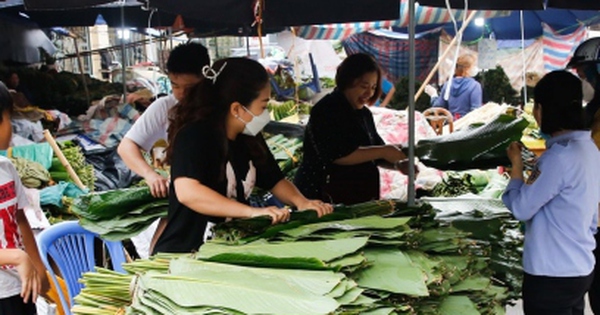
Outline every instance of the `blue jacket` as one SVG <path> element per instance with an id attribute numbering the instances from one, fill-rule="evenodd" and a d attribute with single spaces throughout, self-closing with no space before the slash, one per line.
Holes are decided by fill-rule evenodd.
<path id="1" fill-rule="evenodd" d="M 448 100 L 443 100 L 448 83 L 444 84 L 439 97 L 432 98 L 431 103 L 433 107 L 442 107 L 448 109 L 455 118 L 459 118 L 482 105 L 482 89 L 480 83 L 470 77 L 454 77 L 452 83 L 450 94 Z"/>
<path id="2" fill-rule="evenodd" d="M 535 276 L 573 277 L 588 276 L 594 268 L 595 260 L 592 252 L 596 246 L 594 237 L 597 227 L 600 196 L 600 169 L 597 164 L 600 159 L 600 152 L 593 142 L 589 131 L 572 131 L 546 140 L 547 151 L 541 156 L 526 183 L 519 179 L 511 179 L 502 197 L 504 203 L 518 220 L 525 221 L 526 226 L 523 259 L 524 271 Z"/>

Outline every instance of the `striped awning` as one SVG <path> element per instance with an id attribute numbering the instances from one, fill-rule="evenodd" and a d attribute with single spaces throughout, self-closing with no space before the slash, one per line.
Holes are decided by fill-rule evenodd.
<path id="1" fill-rule="evenodd" d="M 400 13 L 400 19 L 396 20 L 366 22 L 313 25 L 296 27 L 295 30 L 297 36 L 307 39 L 345 39 L 353 34 L 371 30 L 395 27 L 407 27 L 409 23 L 408 0 L 401 0 Z M 444 24 L 452 21 L 451 14 L 459 21 L 465 17 L 464 10 L 455 10 L 449 11 L 444 8 L 437 8 L 421 6 L 417 5 L 415 9 L 416 21 L 417 25 L 432 24 Z M 477 11 L 476 17 L 489 18 L 509 15 L 511 11 Z"/>

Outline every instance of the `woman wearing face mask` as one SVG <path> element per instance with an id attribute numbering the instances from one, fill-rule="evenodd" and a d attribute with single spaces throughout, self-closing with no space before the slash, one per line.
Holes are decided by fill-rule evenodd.
<path id="1" fill-rule="evenodd" d="M 304 157 L 294 181 L 297 187 L 308 197 L 336 203 L 352 204 L 380 198 L 380 183 L 378 166 L 400 169 L 406 165 L 402 163 L 406 158 L 398 146 L 385 144 L 376 130 L 372 114 L 366 105 L 373 105 L 381 93 L 381 72 L 376 62 L 371 56 L 364 54 L 357 54 L 347 57 L 338 67 L 335 79 L 337 87 L 334 91 L 323 98 L 313 107 L 305 132 L 304 141 Z"/>
<path id="2" fill-rule="evenodd" d="M 461 55 L 457 61 L 454 77 L 453 76 L 448 99 L 446 99 L 446 89 L 448 88 L 449 82 L 443 85 L 440 96 L 432 86 L 425 87 L 425 92 L 431 96 L 431 103 L 433 107 L 442 107 L 448 109 L 452 114 L 455 120 L 463 116 L 482 105 L 482 89 L 480 83 L 472 78 L 477 75 L 478 70 L 475 64 L 475 58 L 471 55 Z"/>
<path id="3" fill-rule="evenodd" d="M 272 217 L 273 224 L 289 220 L 289 211 L 275 207 L 257 208 L 249 206 L 247 200 L 255 185 L 271 191 L 278 199 L 299 209 L 314 209 L 321 215 L 332 212 L 332 205 L 305 198 L 294 185 L 285 179 L 260 133 L 262 129 L 269 121 L 269 114 L 266 108 L 271 93 L 267 73 L 258 62 L 244 58 L 229 58 L 215 62 L 212 67 L 206 66 L 203 70 L 204 80 L 194 87 L 182 102 L 175 106 L 170 113 L 170 123 L 168 131 L 170 145 L 167 150 L 167 156 L 171 166 L 168 223 L 156 244 L 154 252 L 195 252 L 210 235 L 210 229 L 214 223 L 222 222 L 227 218 L 245 218 L 267 215 Z"/>

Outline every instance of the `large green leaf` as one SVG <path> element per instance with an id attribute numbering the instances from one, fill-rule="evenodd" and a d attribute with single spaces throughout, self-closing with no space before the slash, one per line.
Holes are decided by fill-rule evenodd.
<path id="1" fill-rule="evenodd" d="M 380 248 L 382 249 L 369 249 L 364 251 L 368 261 L 372 262 L 371 266 L 357 274 L 357 283 L 364 288 L 368 288 L 413 296 L 429 296 L 427 287 L 425 283 L 426 277 L 421 269 L 413 265 L 409 257 L 400 251 Z"/>
<path id="2" fill-rule="evenodd" d="M 362 312 L 362 315 L 387 315 L 394 314 L 395 310 L 394 308 L 390 307 L 381 307 L 383 308 L 379 308 L 367 311 Z"/>
<path id="3" fill-rule="evenodd" d="M 491 281 L 489 277 L 477 276 L 473 276 L 475 277 L 470 277 L 452 286 L 452 292 L 471 291 L 482 291 L 487 289 L 490 285 Z"/>
<path id="4" fill-rule="evenodd" d="M 237 253 L 270 256 L 276 258 L 307 257 L 316 258 L 325 262 L 328 262 L 355 252 L 364 247 L 367 242 L 368 238 L 358 238 L 335 240 L 318 241 L 312 242 L 276 243 L 268 243 L 264 241 L 259 241 L 239 246 L 233 246 L 208 242 L 201 246 L 198 254 L 198 258 L 210 258 L 217 255 L 227 253 Z"/>
<path id="5" fill-rule="evenodd" d="M 383 218 L 380 216 L 369 216 L 360 218 L 337 221 L 317 223 L 304 225 L 297 228 L 284 231 L 281 232 L 292 237 L 297 237 L 309 235 L 321 230 L 338 230 L 349 231 L 371 229 L 371 230 L 384 229 L 393 229 L 405 225 L 411 218 Z"/>
<path id="6" fill-rule="evenodd" d="M 336 299 L 342 296 L 347 292 L 357 287 L 357 283 L 352 280 L 348 279 L 345 279 L 342 281 L 330 292 L 327 295 Z"/>
<path id="7" fill-rule="evenodd" d="M 340 269 L 345 267 L 354 266 L 360 265 L 366 261 L 366 258 L 361 254 L 353 254 L 355 255 L 351 255 L 334 260 L 328 263 L 328 265 L 337 269 Z"/>
<path id="8" fill-rule="evenodd" d="M 447 296 L 441 303 L 439 307 L 439 315 L 456 315 L 458 314 L 463 315 L 480 315 L 480 313 L 477 309 L 476 305 L 466 296 Z"/>
<path id="9" fill-rule="evenodd" d="M 421 252 L 415 251 L 409 251 L 405 253 L 410 259 L 413 264 L 421 269 L 425 273 L 426 277 L 426 282 L 428 285 L 435 282 L 441 282 L 443 279 L 443 275 L 436 269 L 440 265 L 440 261 L 432 260 L 428 256 Z"/>
<path id="10" fill-rule="evenodd" d="M 293 290 L 304 290 L 311 291 L 315 294 L 323 295 L 331 292 L 345 277 L 343 274 L 330 271 L 318 271 L 294 269 L 283 269 L 261 268 L 247 267 L 202 261 L 186 258 L 171 261 L 170 268 L 171 275 L 186 275 L 192 277 L 209 280 L 210 279 L 235 282 L 240 281 L 248 283 L 259 283 L 264 287 L 272 287 L 277 290 L 282 289 L 282 286 L 288 286 Z"/>
<path id="11" fill-rule="evenodd" d="M 337 297 L 336 300 L 342 305 L 350 304 L 356 300 L 364 291 L 365 290 L 355 287 L 346 292 L 345 294 L 340 297 Z"/>
<path id="12" fill-rule="evenodd" d="M 211 306 L 232 309 L 248 314 L 285 314 L 308 315 L 327 314 L 333 311 L 340 305 L 332 298 L 315 294 L 298 295 L 294 292 L 279 291 L 275 292 L 263 290 L 261 286 L 254 283 L 248 283 L 244 285 L 213 281 L 204 281 L 197 279 L 186 279 L 181 277 L 166 275 L 156 275 L 148 274 L 141 277 L 140 289 L 158 292 L 178 306 L 183 309 L 190 308 Z M 183 312 L 177 311 L 171 314 L 184 314 Z"/>

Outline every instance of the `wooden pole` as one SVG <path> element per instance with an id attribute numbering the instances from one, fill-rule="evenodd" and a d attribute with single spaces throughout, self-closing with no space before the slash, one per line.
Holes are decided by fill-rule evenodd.
<path id="1" fill-rule="evenodd" d="M 426 86 L 429 82 L 439 67 L 442 61 L 444 60 L 451 50 L 452 46 L 454 45 L 457 40 L 459 34 L 462 34 L 468 25 L 475 16 L 477 12 L 476 11 L 472 11 L 464 22 L 459 30 L 452 40 L 447 48 L 437 62 L 424 81 L 419 89 L 415 94 L 415 102 L 423 92 Z"/>
<path id="2" fill-rule="evenodd" d="M 46 128 L 43 133 L 45 138 L 52 148 L 54 152 L 59 159 L 62 164 L 66 169 L 68 174 L 73 180 L 78 187 L 83 190 L 87 190 L 88 189 L 82 182 L 79 177 L 75 172 L 68 160 L 66 158 L 53 137 L 50 133 Z"/>

